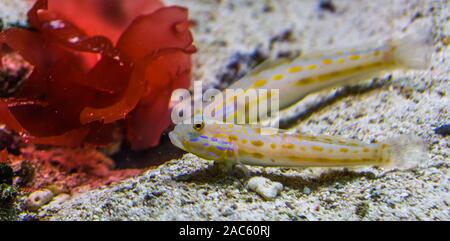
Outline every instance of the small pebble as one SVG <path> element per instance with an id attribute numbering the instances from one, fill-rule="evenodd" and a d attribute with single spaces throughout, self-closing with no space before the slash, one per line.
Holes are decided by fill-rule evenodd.
<path id="1" fill-rule="evenodd" d="M 450 124 L 445 124 L 447 125 L 443 125 L 435 129 L 434 128 L 435 133 L 443 136 L 447 136 L 450 135 Z"/>
<path id="2" fill-rule="evenodd" d="M 303 188 L 303 193 L 307 195 L 309 195 L 311 193 L 311 189 L 306 186 Z"/>
<path id="3" fill-rule="evenodd" d="M 320 0 L 319 3 L 319 9 L 329 11 L 334 13 L 335 11 L 336 13 L 336 7 L 333 2 L 332 0 Z"/>
<path id="4" fill-rule="evenodd" d="M 36 210 L 40 208 L 48 203 L 53 199 L 54 195 L 51 191 L 47 189 L 42 189 L 44 190 L 39 190 L 32 193 L 29 196 L 26 203 L 29 209 Z"/>
<path id="5" fill-rule="evenodd" d="M 249 180 L 248 184 L 248 188 L 253 191 L 254 191 L 264 198 L 266 200 L 272 200 L 283 190 L 283 186 L 281 183 L 277 182 L 273 182 L 270 180 L 266 178 L 262 177 L 254 177 Z"/>

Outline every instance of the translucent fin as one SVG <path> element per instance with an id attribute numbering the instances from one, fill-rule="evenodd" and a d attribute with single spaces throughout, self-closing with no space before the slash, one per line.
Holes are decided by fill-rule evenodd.
<path id="1" fill-rule="evenodd" d="M 407 68 L 418 69 L 428 69 L 431 63 L 432 54 L 433 50 L 433 42 L 431 30 L 427 28 L 419 28 L 410 31 L 398 39 L 391 40 L 390 45 L 396 49 L 394 56 L 394 60 L 402 66 Z"/>
<path id="2" fill-rule="evenodd" d="M 299 56 L 299 59 L 307 61 L 308 60 L 315 60 L 320 59 L 326 57 L 332 57 L 338 55 L 340 53 L 344 54 L 352 49 L 356 49 L 356 47 L 352 46 L 351 47 L 345 46 L 339 46 L 341 47 L 337 47 L 322 49 L 315 49 L 317 48 L 312 49 L 308 49 L 303 52 L 301 56 Z"/>
<path id="3" fill-rule="evenodd" d="M 412 135 L 404 135 L 392 139 L 387 142 L 388 148 L 383 149 L 382 156 L 383 160 L 386 160 L 387 166 L 386 164 L 385 168 L 390 169 L 402 169 L 400 170 L 410 169 L 415 167 L 422 161 L 426 160 L 427 156 L 427 150 L 426 145 L 420 137 Z"/>
<path id="4" fill-rule="evenodd" d="M 334 47 L 318 48 L 306 49 L 299 58 L 303 60 L 315 60 L 327 57 L 334 57 L 347 54 L 354 52 L 361 51 L 365 51 L 371 48 L 376 47 L 380 45 L 380 41 L 375 40 L 371 39 L 364 42 L 359 43 L 351 45 L 349 44 L 341 45 Z"/>

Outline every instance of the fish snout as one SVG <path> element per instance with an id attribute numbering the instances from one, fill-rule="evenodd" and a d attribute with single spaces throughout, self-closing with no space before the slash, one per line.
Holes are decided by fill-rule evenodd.
<path id="1" fill-rule="evenodd" d="M 174 132 L 176 131 L 173 131 L 169 133 L 169 137 L 173 145 L 174 145 L 184 150 L 185 149 L 184 146 L 181 141 L 179 136 Z"/>

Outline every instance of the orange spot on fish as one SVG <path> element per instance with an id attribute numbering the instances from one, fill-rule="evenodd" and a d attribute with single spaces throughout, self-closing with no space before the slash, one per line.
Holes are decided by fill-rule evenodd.
<path id="1" fill-rule="evenodd" d="M 257 140 L 255 141 L 250 142 L 255 146 L 256 146 L 260 147 L 264 145 L 264 142 Z"/>
<path id="2" fill-rule="evenodd" d="M 290 149 L 294 149 L 295 147 L 295 145 L 291 143 L 286 143 L 288 144 L 284 144 L 283 143 L 282 148 Z"/>
<path id="3" fill-rule="evenodd" d="M 312 146 L 311 148 L 312 150 L 321 152 L 325 149 L 323 147 L 317 146 Z"/>
<path id="4" fill-rule="evenodd" d="M 267 84 L 267 80 L 263 79 L 259 80 L 258 80 L 252 85 L 256 88 L 259 88 Z"/>
<path id="5" fill-rule="evenodd" d="M 278 74 L 273 77 L 273 79 L 277 81 L 282 80 L 284 76 L 283 74 Z"/>
<path id="6" fill-rule="evenodd" d="M 308 65 L 307 68 L 307 69 L 312 70 L 313 70 L 317 69 L 317 65 L 315 64 L 310 64 L 312 65 Z"/>
<path id="7" fill-rule="evenodd" d="M 296 66 L 291 68 L 287 71 L 290 73 L 296 73 L 302 71 L 303 68 L 300 66 Z"/>
<path id="8" fill-rule="evenodd" d="M 330 59 L 325 59 L 321 62 L 325 65 L 333 64 L 331 63 L 334 62 Z"/>
<path id="9" fill-rule="evenodd" d="M 353 61 L 358 60 L 362 57 L 359 55 L 353 55 L 349 56 L 350 61 L 351 60 L 355 60 Z"/>
<path id="10" fill-rule="evenodd" d="M 341 147 L 340 152 L 346 153 L 350 150 L 347 148 L 342 148 Z"/>

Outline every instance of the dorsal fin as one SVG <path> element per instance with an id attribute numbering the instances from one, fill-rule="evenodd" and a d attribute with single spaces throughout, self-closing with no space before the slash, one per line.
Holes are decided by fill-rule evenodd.
<path id="1" fill-rule="evenodd" d="M 339 52 L 344 52 L 350 50 L 348 49 L 343 50 L 340 48 L 335 48 L 319 49 L 314 48 L 314 49 L 304 51 L 301 56 L 299 56 L 299 59 L 306 60 L 310 60 L 319 59 L 328 56 L 333 56 L 338 55 Z"/>
<path id="2" fill-rule="evenodd" d="M 380 45 L 380 41 L 375 39 L 371 39 L 366 42 L 354 45 L 346 44 L 333 47 L 327 47 L 323 48 L 313 47 L 309 49 L 307 49 L 303 51 L 301 56 L 299 56 L 299 59 L 306 60 L 316 59 L 326 57 L 330 57 L 343 54 L 347 54 L 355 51 L 368 50 L 366 46 L 376 46 Z"/>
<path id="3" fill-rule="evenodd" d="M 275 68 L 279 66 L 293 62 L 295 60 L 311 60 L 324 57 L 325 56 L 332 56 L 339 52 L 340 48 L 330 48 L 325 50 L 321 49 L 316 49 L 308 50 L 302 53 L 291 56 L 274 59 L 270 58 L 262 62 L 249 72 L 246 76 L 255 76 L 264 71 Z"/>
<path id="4" fill-rule="evenodd" d="M 257 75 L 262 72 L 266 70 L 272 69 L 284 64 L 290 63 L 291 62 L 299 56 L 294 56 L 292 57 L 286 57 L 274 59 L 268 59 L 264 61 L 260 64 L 258 65 L 248 73 L 249 76 L 253 76 Z"/>
<path id="5" fill-rule="evenodd" d="M 330 144 L 337 144 L 347 146 L 361 146 L 361 142 L 357 140 L 341 136 L 320 135 L 306 135 L 301 133 L 297 133 L 296 136 L 301 139 L 308 141 L 317 141 Z"/>

